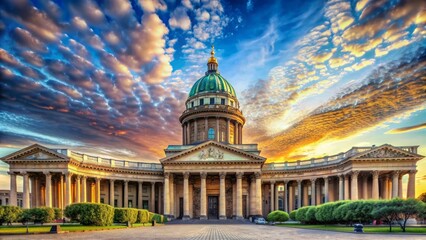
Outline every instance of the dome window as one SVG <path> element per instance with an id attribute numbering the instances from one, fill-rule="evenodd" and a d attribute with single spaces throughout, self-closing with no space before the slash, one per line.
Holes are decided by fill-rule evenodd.
<path id="1" fill-rule="evenodd" d="M 215 99 L 214 98 L 210 98 L 210 103 L 211 105 L 215 104 Z"/>
<path id="2" fill-rule="evenodd" d="M 200 105 L 204 105 L 204 99 L 200 99 Z"/>
<path id="3" fill-rule="evenodd" d="M 222 98 L 221 101 L 221 105 L 225 105 L 225 99 Z"/>
<path id="4" fill-rule="evenodd" d="M 209 128 L 208 133 L 208 139 L 210 140 L 214 140 L 215 136 L 215 132 L 213 128 Z"/>

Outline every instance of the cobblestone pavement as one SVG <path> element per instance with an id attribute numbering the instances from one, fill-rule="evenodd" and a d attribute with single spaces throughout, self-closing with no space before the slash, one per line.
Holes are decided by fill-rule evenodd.
<path id="1" fill-rule="evenodd" d="M 51 235 L 49 234 L 44 234 L 25 236 L 0 236 L 0 239 L 97 239 L 118 239 L 122 240 L 127 239 L 169 239 L 216 240 L 227 239 L 231 240 L 250 239 L 265 239 L 269 240 L 276 239 L 297 239 L 312 240 L 316 239 L 327 240 L 344 240 L 380 239 L 378 240 L 389 239 L 405 239 L 409 240 L 426 239 L 426 235 L 405 235 L 397 234 L 393 235 L 383 234 L 365 234 L 343 233 L 315 230 L 300 229 L 287 227 L 265 226 L 250 224 L 215 225 L 199 224 L 189 225 L 191 224 L 173 224 L 163 226 L 134 228 L 93 232 L 69 233 Z"/>

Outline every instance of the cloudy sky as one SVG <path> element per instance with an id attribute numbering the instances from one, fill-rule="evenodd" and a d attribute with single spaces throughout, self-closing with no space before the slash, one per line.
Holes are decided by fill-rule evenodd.
<path id="1" fill-rule="evenodd" d="M 164 1 L 138 0 L 94 1 L 4 0 L 0 7 L 0 156 L 36 142 L 54 148 L 70 148 L 78 151 L 117 158 L 156 162 L 164 156 L 163 149 L 169 144 L 180 144 L 181 130 L 178 119 L 192 84 L 204 74 L 211 44 L 215 45 L 220 72 L 235 88 L 247 121 L 244 130 L 244 143 L 258 143 L 263 155 L 270 161 L 288 161 L 330 155 L 348 150 L 353 146 L 369 146 L 387 143 L 395 145 L 420 145 L 420 154 L 426 155 L 426 2 L 413 0 L 407 1 L 365 0 L 357 1 L 336 0 L 330 1 L 212 1 L 202 0 Z M 426 159 L 418 163 L 417 183 L 424 186 L 418 192 L 426 191 Z M 1 188 L 7 185 L 7 164 L 1 166 Z"/>

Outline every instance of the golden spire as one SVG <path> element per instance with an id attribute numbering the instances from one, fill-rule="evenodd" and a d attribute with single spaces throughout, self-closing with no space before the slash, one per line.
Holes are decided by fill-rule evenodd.
<path id="1" fill-rule="evenodd" d="M 213 63 L 218 64 L 217 61 L 217 60 L 214 55 L 215 53 L 214 49 L 214 45 L 212 45 L 211 51 L 210 53 L 211 55 L 208 61 L 208 63 Z"/>

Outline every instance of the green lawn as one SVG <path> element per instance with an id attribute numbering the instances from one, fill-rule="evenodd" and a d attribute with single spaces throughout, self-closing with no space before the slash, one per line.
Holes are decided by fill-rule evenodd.
<path id="1" fill-rule="evenodd" d="M 328 226 L 322 225 L 314 225 L 294 224 L 280 224 L 275 226 L 286 227 L 302 228 L 306 229 L 329 230 L 327 231 L 349 232 L 353 232 L 353 227 L 346 226 L 326 225 Z M 364 226 L 364 232 L 369 233 L 390 233 L 389 231 L 389 227 L 387 226 Z M 411 233 L 426 234 L 426 228 L 424 227 L 407 227 L 406 229 L 406 233 Z M 402 233 L 401 227 L 397 226 L 392 226 L 392 233 Z"/>
<path id="2" fill-rule="evenodd" d="M 101 226 L 92 226 L 74 225 L 70 225 L 64 224 L 66 225 L 61 225 L 61 231 L 67 231 L 71 232 L 78 231 L 94 231 L 114 229 L 119 229 L 126 228 L 126 226 L 124 225 Z M 11 234 L 25 234 L 26 232 L 26 226 L 20 225 L 16 225 L 12 226 L 0 226 L 0 235 Z M 43 226 L 29 226 L 29 233 L 46 233 L 50 231 L 51 227 L 50 225 L 45 225 Z M 151 223 L 142 224 L 140 223 L 136 223 L 138 224 L 133 224 L 133 227 L 136 227 L 151 226 Z"/>

